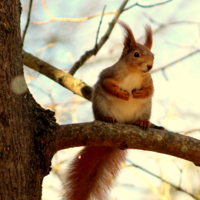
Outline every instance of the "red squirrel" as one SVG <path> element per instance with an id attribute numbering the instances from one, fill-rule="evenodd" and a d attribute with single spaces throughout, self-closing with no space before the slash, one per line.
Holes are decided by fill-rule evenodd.
<path id="1" fill-rule="evenodd" d="M 124 31 L 123 51 L 119 60 L 113 65 L 103 70 L 100 74 L 99 79 L 94 86 L 92 101 L 93 112 L 95 120 L 99 120 L 112 123 L 121 123 L 137 125 L 146 130 L 151 125 L 149 121 L 151 113 L 153 89 L 154 89 L 150 71 L 153 65 L 154 55 L 150 50 L 152 46 L 152 31 L 149 25 L 145 29 L 146 37 L 144 45 L 137 43 L 129 26 L 122 21 L 118 21 Z M 69 167 L 68 173 L 66 178 L 65 187 L 66 192 L 63 197 L 63 200 L 106 200 L 113 181 L 116 177 L 122 164 L 125 160 L 127 150 L 121 150 L 115 147 L 107 146 L 88 146 L 78 153 L 78 154 Z"/>

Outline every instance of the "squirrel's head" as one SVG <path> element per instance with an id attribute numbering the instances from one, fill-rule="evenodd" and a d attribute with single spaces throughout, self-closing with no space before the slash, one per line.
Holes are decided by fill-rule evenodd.
<path id="1" fill-rule="evenodd" d="M 121 21 L 118 21 L 118 22 L 122 27 L 124 31 L 124 43 L 123 41 L 124 46 L 122 54 L 120 58 L 124 60 L 125 59 L 130 69 L 130 71 L 132 71 L 136 72 L 136 71 L 140 72 L 145 73 L 150 71 L 153 65 L 154 56 L 152 52 L 150 51 L 152 46 L 153 41 L 152 36 L 152 30 L 150 26 L 146 25 L 145 30 L 145 40 L 144 44 L 137 43 L 132 32 L 132 31 L 129 26 L 125 23 Z"/>

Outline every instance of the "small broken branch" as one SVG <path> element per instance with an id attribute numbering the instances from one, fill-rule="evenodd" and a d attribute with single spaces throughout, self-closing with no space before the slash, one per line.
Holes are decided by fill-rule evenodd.
<path id="1" fill-rule="evenodd" d="M 22 51 L 23 61 L 24 65 L 28 66 L 30 68 L 35 70 L 53 80 L 74 93 L 85 98 L 89 100 L 91 100 L 91 98 L 92 88 L 86 84 L 82 81 L 73 77 L 73 76 L 60 70 L 49 64 L 43 61 L 29 53 Z"/>

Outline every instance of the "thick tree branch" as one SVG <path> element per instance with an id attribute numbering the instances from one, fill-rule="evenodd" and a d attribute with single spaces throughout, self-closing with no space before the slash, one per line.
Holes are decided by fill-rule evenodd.
<path id="1" fill-rule="evenodd" d="M 196 165 L 200 166 L 200 141 L 194 138 L 177 133 L 169 132 L 165 130 L 161 130 L 150 128 L 149 130 L 145 131 L 138 127 L 130 125 L 122 124 L 112 124 L 99 121 L 93 121 L 95 122 L 81 123 L 77 124 L 61 125 L 57 127 L 56 136 L 52 143 L 55 153 L 60 150 L 71 147 L 84 146 L 113 146 L 118 147 L 121 149 L 138 149 L 157 152 L 166 154 L 181 158 L 192 162 Z"/>

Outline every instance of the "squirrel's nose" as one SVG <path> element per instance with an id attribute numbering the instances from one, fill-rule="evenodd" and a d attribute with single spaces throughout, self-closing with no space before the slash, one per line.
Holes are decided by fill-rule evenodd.
<path id="1" fill-rule="evenodd" d="M 147 65 L 148 70 L 150 70 L 152 67 L 152 65 Z"/>

